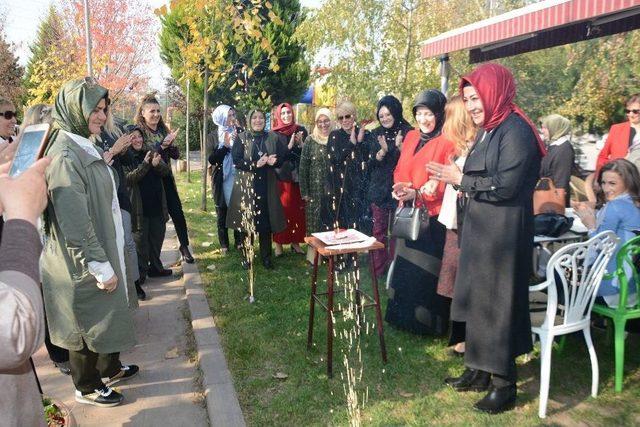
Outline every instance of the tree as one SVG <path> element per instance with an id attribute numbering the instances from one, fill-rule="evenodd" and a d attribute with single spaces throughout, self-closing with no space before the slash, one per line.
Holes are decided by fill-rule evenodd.
<path id="1" fill-rule="evenodd" d="M 445 2 L 434 0 L 373 0 L 365 2 L 354 0 L 327 0 L 320 8 L 309 12 L 309 18 L 299 27 L 298 36 L 306 45 L 310 60 L 318 66 L 332 68 L 326 83 L 337 88 L 338 98 L 348 98 L 355 103 L 361 116 L 370 116 L 374 105 L 382 95 L 393 94 L 404 101 L 405 106 L 409 106 L 415 94 L 423 89 L 434 87 L 439 88 L 438 62 L 434 59 L 425 61 L 420 57 L 419 42 L 453 28 L 484 17 L 484 3 L 477 1 L 452 0 Z M 469 68 L 465 55 L 455 53 L 450 60 L 455 70 L 461 72 Z"/>
<path id="2" fill-rule="evenodd" d="M 90 2 L 90 20 L 92 40 L 92 56 L 94 64 L 94 77 L 104 86 L 110 90 L 110 98 L 116 101 L 128 91 L 144 88 L 149 78 L 148 74 L 151 58 L 149 46 L 155 43 L 155 30 L 157 26 L 152 9 L 143 1 L 99 0 Z M 63 0 L 62 7 L 66 20 L 65 24 L 76 44 L 77 57 L 83 58 L 86 44 L 84 29 L 84 8 L 82 0 Z"/>
<path id="3" fill-rule="evenodd" d="M 35 42 L 30 46 L 31 56 L 27 65 L 24 86 L 27 92 L 27 104 L 44 103 L 52 104 L 61 86 L 70 79 L 82 77 L 84 73 L 83 65 L 84 61 L 79 55 L 73 41 L 63 25 L 63 20 L 61 15 L 54 7 L 50 6 L 47 16 L 40 22 Z"/>
<path id="4" fill-rule="evenodd" d="M 92 57 L 94 64 L 94 75 L 100 83 L 110 90 L 110 97 L 114 101 L 138 89 L 143 89 L 148 79 L 148 68 L 151 60 L 149 46 L 154 43 L 153 32 L 155 21 L 151 9 L 140 2 L 122 2 L 114 0 L 91 1 L 91 31 L 93 43 Z M 77 0 L 63 0 L 60 11 L 51 5 L 48 14 L 40 24 L 36 40 L 30 48 L 32 55 L 27 66 L 27 71 L 24 84 L 28 92 L 30 103 L 40 102 L 51 103 L 63 83 L 70 79 L 84 77 L 86 73 L 84 15 L 82 2 Z"/>
<path id="5" fill-rule="evenodd" d="M 0 97 L 7 98 L 17 103 L 23 92 L 21 82 L 23 72 L 23 68 L 19 66 L 18 61 L 14 54 L 12 45 L 5 40 L 3 22 L 0 22 Z"/>
<path id="6" fill-rule="evenodd" d="M 573 70 L 576 77 L 568 100 L 559 111 L 571 118 L 578 124 L 588 131 L 605 131 L 612 123 L 626 120 L 623 111 L 625 98 L 632 94 L 640 91 L 640 79 L 638 75 L 638 64 L 640 60 L 640 32 L 635 31 L 576 44 L 568 52 L 568 66 Z"/>
<path id="7" fill-rule="evenodd" d="M 174 0 L 169 11 L 165 9 L 160 10 L 162 26 L 160 37 L 161 56 L 172 72 L 172 76 L 184 86 L 187 79 L 191 79 L 193 98 L 202 104 L 202 73 L 206 67 L 210 72 L 210 99 L 216 103 L 241 104 L 241 108 L 249 106 L 267 108 L 274 102 L 296 101 L 308 84 L 309 69 L 303 58 L 303 48 L 293 36 L 297 25 L 303 18 L 298 0 L 280 0 L 273 3 L 265 0 L 217 0 L 209 3 L 196 0 Z"/>

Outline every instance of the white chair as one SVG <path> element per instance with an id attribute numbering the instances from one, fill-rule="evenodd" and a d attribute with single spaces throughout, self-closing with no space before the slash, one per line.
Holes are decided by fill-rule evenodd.
<path id="1" fill-rule="evenodd" d="M 552 347 L 555 337 L 582 330 L 589 351 L 592 367 L 592 386 L 591 395 L 596 398 L 599 374 L 597 358 L 590 333 L 590 318 L 591 310 L 607 264 L 615 252 L 619 239 L 612 231 L 605 231 L 584 242 L 570 244 L 560 249 L 552 255 L 547 265 L 546 282 L 530 287 L 530 292 L 540 293 L 542 289 L 547 289 L 546 298 L 539 298 L 538 302 L 546 300 L 546 311 L 531 312 L 532 333 L 535 341 L 535 335 L 540 336 L 541 362 L 539 417 L 545 419 L 548 398 Z M 558 305 L 558 295 L 560 291 L 564 297 L 563 305 Z"/>

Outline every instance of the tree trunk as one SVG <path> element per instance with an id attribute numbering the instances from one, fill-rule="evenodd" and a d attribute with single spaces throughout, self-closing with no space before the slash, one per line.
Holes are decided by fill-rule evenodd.
<path id="1" fill-rule="evenodd" d="M 209 71 L 207 66 L 204 75 L 204 89 L 203 122 L 201 140 L 200 146 L 201 150 L 202 183 L 201 204 L 201 211 L 207 211 L 207 166 L 206 149 L 207 123 L 208 95 L 208 87 Z"/>

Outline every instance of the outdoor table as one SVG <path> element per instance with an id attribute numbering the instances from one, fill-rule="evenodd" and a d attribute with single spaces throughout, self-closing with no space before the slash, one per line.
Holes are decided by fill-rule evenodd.
<path id="1" fill-rule="evenodd" d="M 550 249 L 551 244 L 556 243 L 562 244 L 562 246 L 573 243 L 585 240 L 588 237 L 586 233 L 572 231 L 568 231 L 561 235 L 556 237 L 541 235 L 534 236 L 534 245 L 540 249 L 533 251 L 533 257 L 534 275 L 539 278 L 543 278 L 544 274 L 538 271 L 539 269 L 540 252 L 544 252 L 550 258 L 554 251 Z"/>
<path id="2" fill-rule="evenodd" d="M 377 278 L 373 269 L 372 255 L 371 251 L 385 248 L 381 242 L 377 241 L 367 247 L 355 249 L 328 249 L 326 244 L 314 236 L 305 237 L 305 242 L 315 250 L 311 288 L 309 320 L 307 350 L 312 349 L 314 313 L 316 301 L 327 313 L 327 373 L 329 378 L 333 376 L 332 365 L 334 330 L 333 319 L 333 313 L 338 311 L 334 306 L 334 294 L 342 290 L 334 288 L 336 256 L 363 253 L 369 253 L 369 263 L 373 294 L 373 299 L 360 289 L 360 275 L 356 274 L 355 294 L 356 308 L 356 318 L 359 323 L 362 319 L 361 310 L 365 308 L 374 307 L 376 316 L 377 330 L 379 338 L 382 359 L 385 364 L 387 359 Z M 328 259 L 327 284 L 327 292 L 317 293 L 317 286 L 318 266 L 320 256 Z M 372 302 L 362 304 L 363 297 Z M 322 301 L 326 295 L 327 305 Z"/>

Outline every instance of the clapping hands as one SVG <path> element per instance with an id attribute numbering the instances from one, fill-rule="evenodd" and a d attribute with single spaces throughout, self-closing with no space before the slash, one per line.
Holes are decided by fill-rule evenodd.
<path id="1" fill-rule="evenodd" d="M 161 145 L 165 148 L 169 147 L 174 141 L 178 134 L 180 129 L 179 128 L 172 132 L 171 132 L 166 136 Z"/>

